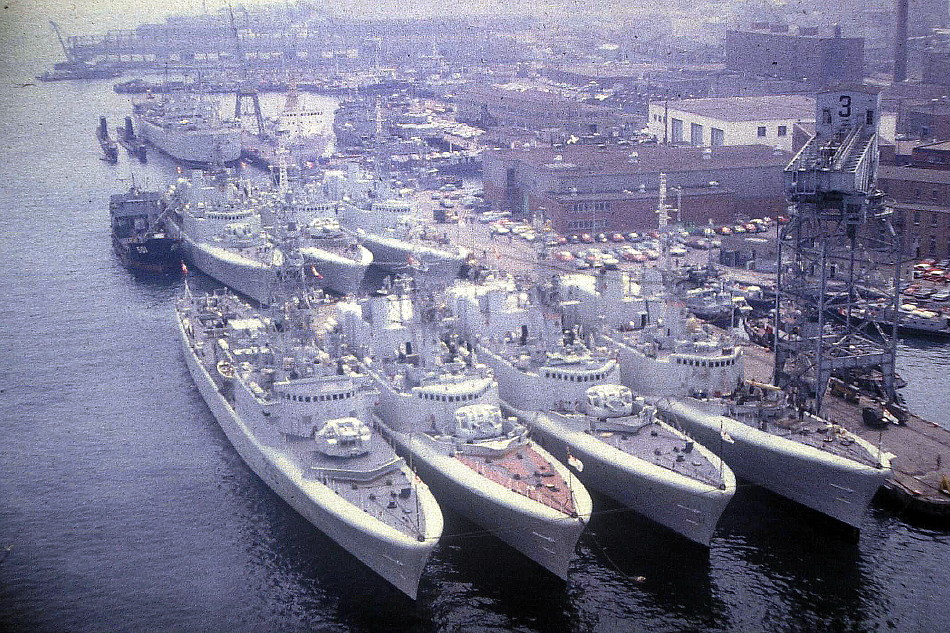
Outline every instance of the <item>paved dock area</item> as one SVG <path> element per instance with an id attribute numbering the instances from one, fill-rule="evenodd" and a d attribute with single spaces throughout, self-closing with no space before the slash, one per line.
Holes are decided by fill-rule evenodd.
<path id="1" fill-rule="evenodd" d="M 911 412 L 904 425 L 889 424 L 883 429 L 871 428 L 863 422 L 861 408 L 867 406 L 880 407 L 880 403 L 862 395 L 858 403 L 848 402 L 829 393 L 824 397 L 822 414 L 831 421 L 839 424 L 873 444 L 894 455 L 892 462 L 892 474 L 885 485 L 884 496 L 906 510 L 950 521 L 950 494 L 942 489 L 943 478 L 950 478 L 950 431 Z M 773 359 L 771 352 L 752 343 L 743 343 L 747 379 L 771 382 Z"/>

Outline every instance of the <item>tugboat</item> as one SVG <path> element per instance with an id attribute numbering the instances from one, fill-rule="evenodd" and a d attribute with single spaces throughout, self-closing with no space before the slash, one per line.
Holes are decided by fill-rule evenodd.
<path id="1" fill-rule="evenodd" d="M 144 192 L 133 186 L 127 193 L 110 195 L 110 213 L 113 249 L 123 265 L 131 270 L 162 274 L 174 273 L 180 270 L 181 256 L 180 242 L 166 234 L 162 225 L 161 192 Z"/>

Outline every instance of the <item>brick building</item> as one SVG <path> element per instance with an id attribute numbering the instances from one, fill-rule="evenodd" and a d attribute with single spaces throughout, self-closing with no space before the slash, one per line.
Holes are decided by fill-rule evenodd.
<path id="1" fill-rule="evenodd" d="M 915 257 L 942 259 L 950 257 L 950 141 L 916 146 L 912 151 L 910 164 L 882 164 L 879 168 L 877 185 L 893 200 L 893 204 L 903 220 L 905 231 L 904 240 L 908 252 Z"/>
<path id="2" fill-rule="evenodd" d="M 709 148 L 656 146 L 639 146 L 633 151 L 629 148 L 578 146 L 508 150 L 487 150 L 483 156 L 483 175 L 485 196 L 494 209 L 506 209 L 523 216 L 542 210 L 557 232 L 568 233 L 589 231 L 640 230 L 655 227 L 660 174 L 667 174 L 670 204 L 680 204 L 682 222 L 695 224 L 732 223 L 739 214 L 749 217 L 782 214 L 786 208 L 782 172 L 791 154 L 761 145 Z"/>
<path id="3" fill-rule="evenodd" d="M 724 50 L 727 69 L 749 74 L 810 81 L 814 86 L 827 85 L 844 82 L 861 82 L 864 75 L 864 38 L 842 37 L 838 30 L 833 37 L 820 37 L 813 34 L 794 34 L 786 27 L 778 29 L 774 28 L 739 31 L 727 31 Z"/>

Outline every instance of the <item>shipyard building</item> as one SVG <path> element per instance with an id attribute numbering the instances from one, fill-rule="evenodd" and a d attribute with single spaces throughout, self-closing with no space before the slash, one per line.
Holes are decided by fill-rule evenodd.
<path id="1" fill-rule="evenodd" d="M 483 180 L 486 199 L 496 209 L 504 209 L 525 217 L 540 212 L 550 221 L 556 231 L 567 234 L 596 231 L 639 231 L 655 227 L 661 173 L 667 174 L 671 203 L 681 209 L 681 221 L 691 224 L 732 223 L 739 214 L 749 217 L 782 214 L 786 208 L 783 185 L 783 169 L 790 158 L 790 153 L 761 145 L 730 146 L 711 148 L 660 146 L 602 147 L 572 145 L 559 148 L 487 150 L 484 154 Z"/>
<path id="2" fill-rule="evenodd" d="M 788 25 L 758 25 L 753 30 L 727 31 L 724 48 L 726 65 L 728 69 L 747 74 L 808 81 L 816 86 L 860 82 L 864 75 L 864 39 L 856 37 L 842 37 L 840 29 L 836 29 L 833 37 L 822 37 L 813 29 L 801 28 L 794 34 Z"/>
<path id="3" fill-rule="evenodd" d="M 546 129 L 557 129 L 579 136 L 593 134 L 619 134 L 631 120 L 630 116 L 612 108 L 579 102 L 556 93 L 515 85 L 484 85 L 461 89 L 456 96 L 457 120 L 485 128 L 504 127 L 535 130 Z"/>
<path id="4" fill-rule="evenodd" d="M 878 187 L 885 192 L 892 201 L 892 205 L 903 220 L 905 250 L 914 257 L 941 259 L 950 257 L 950 141 L 924 144 L 913 148 L 910 159 L 887 159 L 893 148 L 882 147 L 882 162 L 878 171 Z"/>
<path id="5" fill-rule="evenodd" d="M 792 151 L 792 131 L 796 124 L 815 121 L 815 98 L 798 95 L 772 95 L 768 96 L 687 99 L 668 101 L 654 101 L 650 103 L 648 114 L 650 132 L 661 142 L 711 147 L 762 144 L 788 151 Z"/>

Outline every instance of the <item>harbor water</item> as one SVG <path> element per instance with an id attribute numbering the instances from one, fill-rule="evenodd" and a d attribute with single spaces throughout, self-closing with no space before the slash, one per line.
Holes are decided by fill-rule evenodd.
<path id="1" fill-rule="evenodd" d="M 399 594 L 292 510 L 243 464 L 203 403 L 186 370 L 173 323 L 173 301 L 182 290 L 181 279 L 136 278 L 120 266 L 109 240 L 108 198 L 132 184 L 158 189 L 176 176 L 175 165 L 153 151 L 144 167 L 121 150 L 117 166 L 101 162 L 93 128 L 101 114 L 115 127 L 130 110 L 128 96 L 113 94 L 110 81 L 39 83 L 5 63 L 0 101 L 3 154 L 0 192 L 2 277 L 0 400 L 0 629 L 15 631 L 540 631 L 946 631 L 946 606 L 950 601 L 950 534 L 874 506 L 868 510 L 860 535 L 757 487 L 742 486 L 723 517 L 708 553 L 599 497 L 566 584 L 549 575 L 492 536 L 447 511 L 445 535 L 430 559 L 415 604 Z M 904 393 L 912 409 L 949 427 L 950 344 L 907 340 L 901 347 L 900 370 L 909 383 Z"/>

